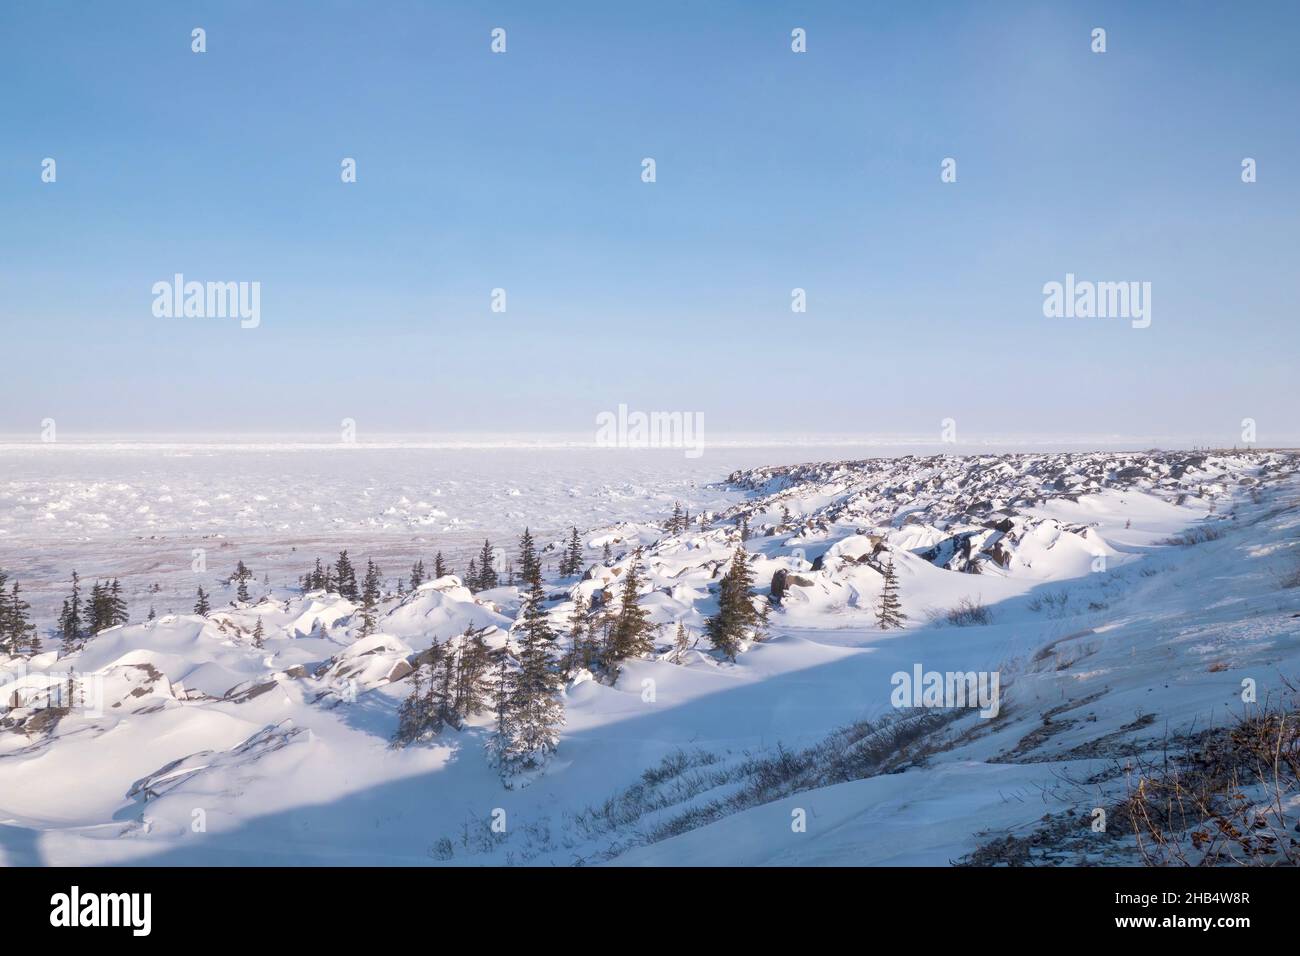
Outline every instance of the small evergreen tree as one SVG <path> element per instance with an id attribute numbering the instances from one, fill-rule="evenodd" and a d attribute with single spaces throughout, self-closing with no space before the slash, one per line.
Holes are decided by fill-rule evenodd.
<path id="1" fill-rule="evenodd" d="M 434 579 L 443 577 L 449 573 L 448 569 L 445 565 L 441 551 L 438 551 L 435 556 L 434 569 Z"/>
<path id="2" fill-rule="evenodd" d="M 197 591 L 197 599 L 193 609 L 195 614 L 206 617 L 210 612 L 211 609 L 208 595 L 200 585 Z"/>
<path id="3" fill-rule="evenodd" d="M 8 575 L 0 569 L 0 653 L 13 654 L 17 653 L 16 649 L 12 646 L 13 614 L 12 608 L 5 595 L 8 579 Z"/>
<path id="4" fill-rule="evenodd" d="M 305 589 L 309 591 L 320 590 L 326 588 L 326 572 L 322 565 L 321 558 L 316 558 L 313 570 L 306 576 L 305 583 Z"/>
<path id="5" fill-rule="evenodd" d="M 479 556 L 479 577 L 478 590 L 482 591 L 496 588 L 499 584 L 498 576 L 494 566 L 495 558 L 495 552 L 490 542 L 486 538 Z"/>
<path id="6" fill-rule="evenodd" d="M 436 692 L 436 685 L 432 663 L 421 663 L 410 676 L 411 692 L 398 707 L 398 727 L 392 739 L 392 746 L 397 747 L 406 746 L 436 732 L 433 703 Z M 435 658 L 440 652 L 436 645 L 431 651 Z"/>
<path id="7" fill-rule="evenodd" d="M 85 631 L 87 636 L 93 637 L 106 625 L 105 602 L 105 592 L 97 579 L 93 584 L 89 599 L 85 607 L 86 613 Z"/>
<path id="8" fill-rule="evenodd" d="M 364 578 L 361 598 L 362 604 L 362 621 L 360 636 L 365 637 L 374 633 L 376 628 L 378 606 L 381 595 L 381 576 L 379 570 L 372 560 L 368 560 L 366 573 Z"/>
<path id="9" fill-rule="evenodd" d="M 241 559 L 229 581 L 237 585 L 236 600 L 247 604 L 251 599 L 248 588 L 247 583 L 254 575 Z"/>
<path id="10" fill-rule="evenodd" d="M 455 639 L 455 674 L 452 695 L 452 707 L 457 715 L 470 716 L 485 710 L 489 706 L 490 686 L 489 676 L 490 654 L 483 637 L 486 628 L 476 630 L 469 628 L 464 634 Z"/>
<path id="11" fill-rule="evenodd" d="M 611 547 L 608 541 L 603 544 L 602 561 L 605 566 L 609 566 L 613 560 Z"/>
<path id="12" fill-rule="evenodd" d="M 541 569 L 534 541 L 527 526 L 520 539 L 519 546 L 519 566 L 521 578 L 525 586 L 530 585 L 535 578 L 540 579 Z"/>
<path id="13" fill-rule="evenodd" d="M 720 582 L 718 612 L 706 621 L 705 632 L 713 646 L 730 660 L 734 660 L 743 642 L 754 635 L 761 623 L 761 618 L 754 606 L 752 591 L 753 582 L 748 553 L 741 545 L 734 553 L 730 568 Z"/>
<path id="14" fill-rule="evenodd" d="M 12 613 L 8 603 L 0 600 L 0 651 L 5 651 L 5 643 L 10 635 Z M 0 568 L 0 596 L 3 596 L 7 587 L 8 575 Z"/>
<path id="15" fill-rule="evenodd" d="M 416 590 L 423 584 L 426 579 L 424 566 L 421 559 L 416 561 L 412 568 L 410 578 L 410 587 L 412 591 Z"/>
<path id="16" fill-rule="evenodd" d="M 629 658 L 641 656 L 653 650 L 654 626 L 649 622 L 649 613 L 638 604 L 638 596 L 641 580 L 641 549 L 637 548 L 624 574 L 622 583 L 620 608 L 613 625 L 610 641 L 611 662 L 616 663 Z"/>
<path id="17" fill-rule="evenodd" d="M 11 586 L 9 609 L 10 633 L 15 646 L 25 645 L 28 654 L 37 654 L 42 650 L 37 626 L 29 620 L 30 605 L 20 597 L 20 584 L 16 579 Z"/>
<path id="18" fill-rule="evenodd" d="M 590 669 L 592 664 L 593 650 L 590 634 L 590 627 L 587 619 L 588 603 L 580 592 L 574 599 L 574 606 L 568 618 L 569 649 L 562 662 L 563 670 L 566 676 L 571 676 L 582 668 Z"/>
<path id="19" fill-rule="evenodd" d="M 126 625 L 129 621 L 129 615 L 126 603 L 122 596 L 119 581 L 115 578 L 110 584 L 108 596 L 108 604 L 109 626 Z"/>
<path id="20" fill-rule="evenodd" d="M 901 627 L 906 617 L 902 611 L 898 594 L 899 590 L 898 579 L 891 554 L 881 570 L 884 577 L 881 596 L 877 611 L 877 624 L 883 630 Z"/>
<path id="21" fill-rule="evenodd" d="M 255 628 L 253 632 L 253 646 L 260 649 L 264 647 L 264 625 L 261 617 L 259 616 L 256 622 Z"/>
<path id="22" fill-rule="evenodd" d="M 40 643 L 36 628 L 30 621 L 28 615 L 31 606 L 21 597 L 19 582 L 15 579 L 6 594 L 5 587 L 7 576 L 4 572 L 0 572 L 0 652 L 14 656 L 39 652 Z"/>
<path id="23" fill-rule="evenodd" d="M 564 557 L 561 572 L 562 576 L 570 576 L 579 574 L 583 569 L 585 555 L 582 542 L 576 526 L 572 526 L 570 539 Z"/>
<path id="24" fill-rule="evenodd" d="M 350 601 L 356 602 L 359 598 L 355 570 L 351 562 L 346 549 L 340 552 L 335 565 L 335 573 L 334 577 L 337 593 Z"/>
<path id="25" fill-rule="evenodd" d="M 540 766 L 558 746 L 560 728 L 564 721 L 563 705 L 558 695 L 559 681 L 551 666 L 550 645 L 554 638 L 543 603 L 544 597 L 539 579 L 533 579 L 523 610 L 518 671 L 508 680 L 499 701 L 498 730 L 489 746 L 503 776 Z"/>
<path id="26" fill-rule="evenodd" d="M 72 573 L 72 591 L 69 597 L 64 601 L 59 623 L 59 630 L 61 639 L 66 646 L 71 647 L 75 646 L 84 638 L 84 633 L 81 613 L 82 609 L 79 584 L 79 577 L 75 569 Z"/>

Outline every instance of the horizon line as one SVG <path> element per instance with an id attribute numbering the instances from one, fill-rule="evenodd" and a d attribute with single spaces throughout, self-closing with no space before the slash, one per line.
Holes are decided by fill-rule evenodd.
<path id="1" fill-rule="evenodd" d="M 591 432 L 447 432 L 375 431 L 372 437 L 345 441 L 335 432 L 270 431 L 266 432 L 83 432 L 45 442 L 31 433 L 0 432 L 0 451 L 20 451 L 51 447 L 78 450 L 325 450 L 348 449 L 381 450 L 558 450 L 681 451 L 673 447 L 611 447 L 598 441 Z M 703 449 L 831 447 L 894 448 L 1022 448 L 1029 450 L 1074 448 L 1095 451 L 1184 450 L 1292 450 L 1300 446 L 1300 439 L 1289 438 L 1266 445 L 1258 443 L 1225 444 L 1216 436 L 1170 435 L 1079 434 L 1060 436 L 985 433 L 953 442 L 914 433 L 868 433 L 864 434 L 776 432 L 762 433 L 735 431 L 698 442 Z"/>

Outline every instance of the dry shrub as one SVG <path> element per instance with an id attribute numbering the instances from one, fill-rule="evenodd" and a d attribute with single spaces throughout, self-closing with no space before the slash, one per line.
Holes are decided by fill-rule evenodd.
<path id="1" fill-rule="evenodd" d="M 1135 834 L 1141 859 L 1149 865 L 1300 865 L 1300 840 L 1296 838 L 1294 798 L 1300 790 L 1300 713 L 1293 709 L 1261 712 L 1242 717 L 1234 726 L 1201 734 L 1199 746 L 1159 764 L 1136 766 L 1136 784 L 1117 809 L 1116 819 Z"/>

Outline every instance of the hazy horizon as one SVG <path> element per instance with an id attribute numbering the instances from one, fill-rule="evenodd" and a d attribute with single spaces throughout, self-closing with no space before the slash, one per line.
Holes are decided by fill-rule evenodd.
<path id="1" fill-rule="evenodd" d="M 410 431 L 358 433 L 353 441 L 341 441 L 338 432 L 245 431 L 143 432 L 59 432 L 56 441 L 43 441 L 38 433 L 0 432 L 0 447 L 112 447 L 259 446 L 381 449 L 385 448 L 474 449 L 508 448 L 550 450 L 603 448 L 592 432 L 508 432 L 484 430 L 425 432 Z M 1155 448 L 1178 450 L 1200 448 L 1287 449 L 1300 446 L 1300 439 L 1293 438 L 1273 443 L 1217 442 L 1212 435 L 964 435 L 955 441 L 941 441 L 933 434 L 841 434 L 808 432 L 738 433 L 704 437 L 702 448 L 815 448 L 858 447 L 901 448 L 912 447 L 954 450 L 979 448 L 1033 451 L 1059 448 L 1080 451 L 1128 451 Z M 676 448 L 647 446 L 635 450 L 680 454 Z"/>

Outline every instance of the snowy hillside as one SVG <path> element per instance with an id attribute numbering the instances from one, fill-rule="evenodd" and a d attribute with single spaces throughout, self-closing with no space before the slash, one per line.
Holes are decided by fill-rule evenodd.
<path id="1" fill-rule="evenodd" d="M 560 745 L 539 770 L 503 778 L 487 754 L 497 721 L 491 707 L 470 707 L 404 746 L 393 746 L 403 702 L 438 663 L 481 654 L 484 695 L 523 669 L 529 597 L 512 584 L 474 591 L 453 574 L 381 596 L 370 628 L 360 603 L 325 589 L 106 629 L 74 649 L 0 658 L 0 863 L 371 864 L 928 864 L 1139 859 L 1140 852 L 1118 809 L 1143 759 L 1243 712 L 1243 678 L 1255 683 L 1260 704 L 1283 704 L 1300 672 L 1300 460 L 1286 453 L 1146 453 L 905 457 L 742 470 L 710 494 L 720 510 L 653 520 L 641 508 L 627 521 L 582 530 L 580 571 L 546 576 L 537 608 L 555 638 L 548 657 L 563 676 Z M 756 607 L 767 620 L 729 659 L 706 636 L 738 546 L 748 552 Z M 994 706 L 896 706 L 897 675 L 929 672 L 996 675 Z M 594 648 L 630 576 L 653 633 L 648 647 L 604 667 L 571 638 L 577 620 Z M 885 577 L 896 583 L 902 627 L 880 629 Z M 543 559 L 563 555 L 566 542 L 538 542 Z M 1100 832 L 1088 827 L 1098 807 L 1113 818 Z M 1300 795 L 1278 798 L 1293 825 Z"/>

